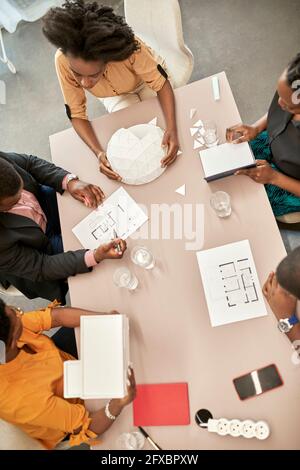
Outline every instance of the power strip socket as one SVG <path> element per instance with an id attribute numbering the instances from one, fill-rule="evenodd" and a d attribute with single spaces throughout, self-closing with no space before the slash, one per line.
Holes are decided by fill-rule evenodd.
<path id="1" fill-rule="evenodd" d="M 219 419 L 209 419 L 207 424 L 207 428 L 209 432 L 213 432 L 218 434 L 222 436 L 229 435 L 233 437 L 239 437 L 241 436 L 245 438 L 256 438 L 260 440 L 264 440 L 268 438 L 270 434 L 270 429 L 268 424 L 264 421 L 259 421 L 255 422 L 251 420 L 246 420 L 242 421 L 235 419 L 229 420 L 225 418 L 221 418 Z"/>

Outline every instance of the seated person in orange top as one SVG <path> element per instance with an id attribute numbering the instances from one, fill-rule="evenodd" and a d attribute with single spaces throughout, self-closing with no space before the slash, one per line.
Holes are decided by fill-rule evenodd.
<path id="1" fill-rule="evenodd" d="M 122 399 L 111 399 L 106 406 L 90 414 L 81 399 L 64 399 L 63 394 L 63 361 L 74 359 L 77 355 L 74 328 L 80 325 L 80 315 L 94 315 L 96 313 L 74 308 L 50 306 L 43 310 L 24 314 L 19 310 L 6 305 L 0 299 L 0 340 L 6 344 L 6 362 L 0 365 L 0 418 L 16 425 L 33 438 L 37 439 L 48 449 L 52 449 L 63 440 L 69 439 L 70 445 L 78 445 L 105 432 L 114 423 L 114 418 L 118 416 L 126 405 L 134 399 L 136 392 L 135 380 L 133 370 L 129 369 L 128 395 Z M 42 332 L 51 328 L 63 326 L 51 339 Z"/>
<path id="2" fill-rule="evenodd" d="M 172 163 L 177 158 L 178 144 L 174 95 L 162 58 L 156 58 L 154 52 L 136 36 L 121 16 L 114 15 L 112 7 L 101 6 L 96 2 L 86 3 L 82 0 L 65 1 L 63 7 L 52 8 L 45 16 L 43 31 L 48 40 L 58 48 L 55 58 L 56 68 L 65 103 L 66 111 L 74 129 L 99 160 L 100 171 L 110 178 L 120 180 L 120 176 L 111 169 L 105 153 L 100 144 L 86 113 L 86 90 L 102 101 L 108 112 L 112 112 L 157 95 L 163 111 L 166 123 L 166 129 L 162 144 L 167 147 L 166 155 L 162 161 L 162 166 L 166 166 Z"/>

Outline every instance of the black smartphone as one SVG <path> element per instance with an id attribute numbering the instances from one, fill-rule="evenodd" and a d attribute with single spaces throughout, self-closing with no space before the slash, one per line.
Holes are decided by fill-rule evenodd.
<path id="1" fill-rule="evenodd" d="M 243 400 L 247 399 L 251 397 L 260 395 L 265 392 L 283 385 L 282 379 L 275 364 L 272 364 L 254 371 L 234 379 L 233 382 L 240 399 Z"/>

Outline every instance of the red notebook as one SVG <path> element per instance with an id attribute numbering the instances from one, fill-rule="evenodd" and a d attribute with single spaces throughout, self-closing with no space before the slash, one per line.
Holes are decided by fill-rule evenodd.
<path id="1" fill-rule="evenodd" d="M 159 426 L 186 425 L 190 424 L 189 404 L 188 393 L 188 383 L 168 383 L 166 384 L 149 384 L 137 385 L 137 396 L 133 403 L 134 426 Z"/>

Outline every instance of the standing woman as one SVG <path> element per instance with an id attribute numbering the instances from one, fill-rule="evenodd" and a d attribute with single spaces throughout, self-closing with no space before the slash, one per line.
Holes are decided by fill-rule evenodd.
<path id="1" fill-rule="evenodd" d="M 43 32 L 50 42 L 58 48 L 55 56 L 56 70 L 65 102 L 66 112 L 76 132 L 95 154 L 99 161 L 100 171 L 110 178 L 120 180 L 120 176 L 111 169 L 104 150 L 102 148 L 87 116 L 86 101 L 86 90 L 101 100 L 108 112 L 116 111 L 143 100 L 157 95 L 165 117 L 166 127 L 162 145 L 167 146 L 167 152 L 162 162 L 162 166 L 166 166 L 175 161 L 179 149 L 175 113 L 175 102 L 173 90 L 163 63 L 146 44 L 137 38 L 121 16 L 114 15 L 112 7 L 101 6 L 96 2 L 86 3 L 82 0 L 67 0 L 62 7 L 51 8 L 44 19 Z"/>
<path id="2" fill-rule="evenodd" d="M 274 213 L 277 218 L 284 215 L 300 211 L 300 52 L 289 64 L 279 78 L 276 92 L 267 114 L 252 125 L 237 125 L 227 130 L 227 141 L 238 143 L 249 141 L 256 159 L 257 168 L 238 171 L 237 174 L 243 174 L 248 176 L 258 183 L 264 184 Z"/>

